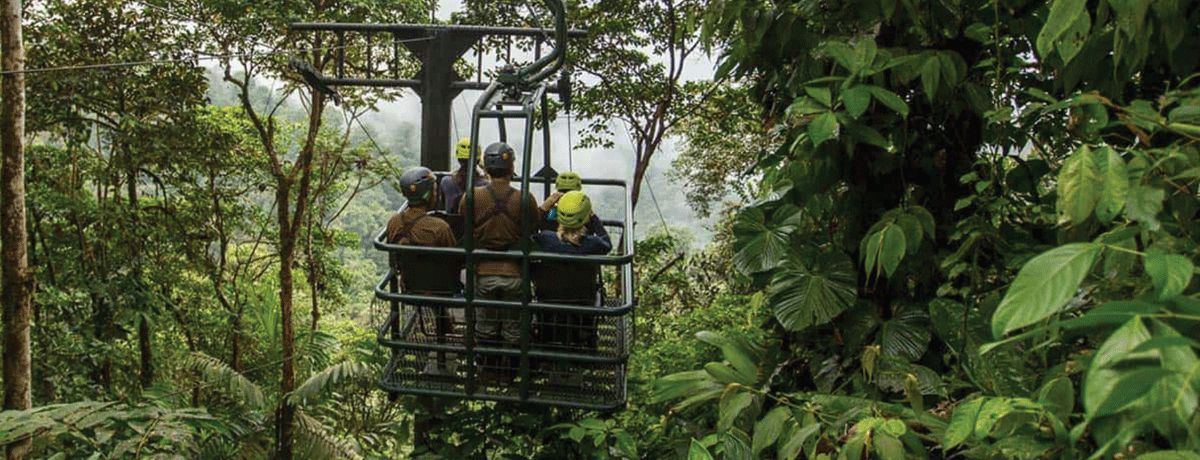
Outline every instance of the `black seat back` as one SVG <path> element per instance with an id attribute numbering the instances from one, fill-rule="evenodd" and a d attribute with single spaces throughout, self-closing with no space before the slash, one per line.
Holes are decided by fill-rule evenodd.
<path id="1" fill-rule="evenodd" d="M 398 264 L 397 268 L 401 278 L 401 285 L 403 292 L 416 294 L 437 295 L 452 295 L 461 291 L 460 279 L 460 270 L 463 264 L 461 255 L 424 254 L 405 254 L 398 254 L 395 260 Z"/>
<path id="2" fill-rule="evenodd" d="M 543 261 L 535 265 L 531 271 L 535 289 L 535 293 L 539 301 L 546 302 L 593 306 L 596 306 L 600 287 L 599 280 L 600 270 L 598 265 L 578 263 L 550 261 Z"/>

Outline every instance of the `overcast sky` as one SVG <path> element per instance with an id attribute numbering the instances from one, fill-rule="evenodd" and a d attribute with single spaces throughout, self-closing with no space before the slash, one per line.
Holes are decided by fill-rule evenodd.
<path id="1" fill-rule="evenodd" d="M 569 133 L 567 120 L 561 117 L 552 124 L 552 166 L 559 172 L 569 170 L 572 156 L 574 169 L 586 177 L 599 177 L 631 180 L 633 165 L 633 151 L 623 126 L 617 121 L 612 126 L 614 147 L 610 149 L 575 149 L 570 157 L 565 149 L 568 137 L 578 142 L 578 133 L 585 124 L 581 121 L 572 122 L 573 133 Z M 676 156 L 675 141 L 668 139 L 663 145 L 647 174 L 662 213 L 661 219 L 654 205 L 650 190 L 644 188 L 636 217 L 638 224 L 637 231 L 641 234 L 661 225 L 663 219 L 672 226 L 691 226 L 700 243 L 710 239 L 710 232 L 705 229 L 711 222 L 699 220 L 685 203 L 680 185 L 672 183 L 666 174 Z M 398 100 L 380 105 L 379 112 L 366 118 L 373 131 L 385 132 L 397 129 L 418 129 L 420 124 L 420 100 L 413 92 L 404 90 L 408 93 Z M 454 122 L 451 132 L 457 138 L 469 135 L 470 109 L 480 95 L 480 91 L 464 91 L 454 102 Z M 685 68 L 685 78 L 691 80 L 706 80 L 712 75 L 714 65 L 708 57 L 702 55 L 689 60 Z M 438 18 L 444 20 L 461 7 L 461 1 L 451 0 L 440 4 Z M 498 130 L 494 121 L 481 127 L 481 139 L 498 139 Z M 509 123 L 510 143 L 520 152 L 523 140 L 511 134 L 522 129 L 520 123 Z M 531 169 L 536 172 L 541 166 L 542 139 L 537 135 L 534 144 L 535 160 Z M 484 68 L 494 68 L 497 64 L 496 58 L 484 57 Z M 602 208 L 609 210 L 621 209 L 622 203 L 604 203 Z"/>

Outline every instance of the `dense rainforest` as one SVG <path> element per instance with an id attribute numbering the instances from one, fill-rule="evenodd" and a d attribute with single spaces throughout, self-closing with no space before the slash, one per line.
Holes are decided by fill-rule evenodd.
<path id="1" fill-rule="evenodd" d="M 602 157 L 585 164 L 626 163 L 639 216 L 635 259 L 638 306 L 625 409 L 609 413 L 488 402 L 391 398 L 377 386 L 387 360 L 374 335 L 386 309 L 371 294 L 389 262 L 370 242 L 403 199 L 395 184 L 402 170 L 418 163 L 414 125 L 377 121 L 380 111 L 420 102 L 414 94 L 379 88 L 343 88 L 336 96 L 304 82 L 295 64 L 329 67 L 334 46 L 287 33 L 292 22 L 452 23 L 529 26 L 552 23 L 537 2 L 465 0 L 439 20 L 436 3 L 414 0 L 3 0 L 0 231 L 3 248 L 4 405 L 0 434 L 7 458 L 550 458 L 823 459 L 1020 458 L 1200 460 L 1200 288 L 1200 2 L 1189 0 L 574 0 L 566 2 L 569 24 L 587 32 L 571 43 L 567 69 L 577 84 L 573 110 L 553 115 L 576 122 L 570 145 Z M 696 223 L 661 218 L 660 202 L 687 206 L 713 223 L 710 238 L 697 238 Z M 668 146 L 676 156 L 662 169 Z"/>

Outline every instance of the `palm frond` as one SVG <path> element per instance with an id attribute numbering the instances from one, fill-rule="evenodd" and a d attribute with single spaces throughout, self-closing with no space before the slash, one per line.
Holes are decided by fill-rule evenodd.
<path id="1" fill-rule="evenodd" d="M 182 368 L 197 374 L 201 380 L 226 393 L 226 395 L 255 408 L 262 409 L 266 408 L 267 402 L 263 391 L 259 386 L 220 360 L 202 353 L 194 352 L 182 361 Z"/>
<path id="2" fill-rule="evenodd" d="M 339 439 L 332 434 L 331 430 L 320 421 L 297 408 L 296 415 L 297 440 L 301 451 L 308 458 L 328 459 L 333 458 L 358 459 L 362 458 L 357 449 L 351 442 Z"/>
<path id="3" fill-rule="evenodd" d="M 299 357 L 307 363 L 310 368 L 321 368 L 329 365 L 341 350 L 341 344 L 337 337 L 327 333 L 319 331 L 312 331 L 310 332 L 302 332 L 297 341 Z"/>
<path id="4" fill-rule="evenodd" d="M 371 368 L 363 363 L 352 361 L 345 361 L 330 366 L 312 375 L 288 395 L 289 400 L 294 404 L 302 407 L 309 401 L 318 399 L 323 394 L 347 381 L 371 375 Z"/>

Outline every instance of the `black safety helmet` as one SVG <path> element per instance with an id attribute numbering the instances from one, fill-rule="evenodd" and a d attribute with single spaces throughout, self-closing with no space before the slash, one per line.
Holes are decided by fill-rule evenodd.
<path id="1" fill-rule="evenodd" d="M 503 142 L 496 142 L 488 146 L 484 152 L 484 168 L 489 171 L 512 171 L 515 158 L 515 150 L 510 146 Z"/>
<path id="2" fill-rule="evenodd" d="M 423 204 L 428 205 L 433 204 L 436 185 L 436 177 L 430 169 L 423 167 L 415 167 L 402 174 L 399 181 L 400 188 L 404 196 L 413 204 Z"/>

